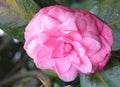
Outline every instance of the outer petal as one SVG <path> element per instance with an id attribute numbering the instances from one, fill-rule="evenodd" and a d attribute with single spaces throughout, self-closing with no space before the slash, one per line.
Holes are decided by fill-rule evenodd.
<path id="1" fill-rule="evenodd" d="M 103 37 L 104 36 L 111 46 L 113 42 L 112 33 L 112 29 L 110 29 L 110 27 L 103 22 L 93 14 L 90 13 L 90 14 L 96 21 L 97 26 L 100 34 L 101 32 Z"/>
<path id="2" fill-rule="evenodd" d="M 78 70 L 72 66 L 65 72 L 61 73 L 57 72 L 57 73 L 61 79 L 67 82 L 73 81 L 77 76 L 78 72 Z"/>
<path id="3" fill-rule="evenodd" d="M 100 51 L 95 54 L 91 56 L 90 55 L 90 59 L 92 62 L 93 63 L 97 64 L 98 63 L 104 60 L 104 59 L 108 52 L 107 51 L 105 46 L 104 45 L 103 43 L 102 46 L 102 47 Z"/>
<path id="4" fill-rule="evenodd" d="M 92 18 L 92 22 L 90 19 L 89 24 L 91 22 L 92 24 L 96 23 L 95 24 L 99 33 L 101 33 L 103 29 L 104 24 L 105 23 L 101 21 L 97 16 L 93 14 L 88 11 L 84 10 L 80 10 L 78 11 L 77 9 L 77 13 L 78 12 L 88 15 L 86 16 L 90 15 L 88 16 Z M 93 20 L 94 20 L 94 21 L 93 22 Z M 91 30 L 92 30 L 92 29 L 91 28 Z M 94 30 L 94 29 L 93 28 L 93 30 Z"/>
<path id="5" fill-rule="evenodd" d="M 91 73 L 92 73 L 92 63 L 88 57 L 86 56 L 80 58 L 81 62 L 79 66 L 78 64 L 77 67 L 75 64 L 76 69 L 78 69 L 80 73 L 86 74 Z"/>
<path id="6" fill-rule="evenodd" d="M 40 22 L 40 16 L 38 12 L 32 19 L 29 23 L 25 29 L 25 39 L 29 40 L 27 39 L 32 38 L 30 37 L 35 35 L 38 36 L 40 32 L 40 26 L 39 28 Z"/>
<path id="7" fill-rule="evenodd" d="M 97 69 L 101 70 L 105 67 L 110 57 L 110 54 L 107 54 L 102 62 L 99 63 L 99 68 Z"/>
<path id="8" fill-rule="evenodd" d="M 103 37 L 102 36 L 100 37 L 106 49 L 106 51 L 108 54 L 111 50 L 111 46 L 107 40 Z"/>
<path id="9" fill-rule="evenodd" d="M 39 29 L 42 33 L 42 31 L 46 31 L 51 30 L 56 31 L 58 26 L 60 25 L 60 22 L 52 17 L 44 14 L 45 15 L 41 15 L 40 13 L 39 17 L 40 15 L 40 19 L 37 21 L 39 24 Z"/>
<path id="10" fill-rule="evenodd" d="M 102 30 L 102 35 L 108 42 L 112 47 L 113 40 L 112 35 L 112 30 L 109 28 L 111 27 L 109 27 L 105 24 L 104 23 L 103 32 Z"/>
<path id="11" fill-rule="evenodd" d="M 68 18 L 73 18 L 74 17 L 74 13 L 73 10 L 63 6 L 58 5 L 54 6 L 52 6 L 54 7 L 50 6 L 51 10 L 49 10 L 48 15 L 49 15 L 57 19 L 59 20 L 57 21 L 60 21 L 62 23 L 66 22 L 66 20 L 70 19 Z"/>
<path id="12" fill-rule="evenodd" d="M 85 18 L 83 13 L 79 13 L 79 15 L 77 16 L 79 16 L 76 20 L 76 25 L 79 30 L 80 33 L 84 33 L 86 31 L 87 25 L 86 27 L 87 23 L 85 20 Z"/>
<path id="13" fill-rule="evenodd" d="M 91 32 L 86 32 L 85 34 L 84 32 L 83 39 L 81 42 L 82 46 L 83 45 L 87 52 L 86 52 L 88 56 L 92 56 L 93 55 L 97 53 L 95 52 L 97 52 L 101 49 L 102 45 L 101 47 L 102 42 L 98 35 L 95 34 Z"/>
<path id="14" fill-rule="evenodd" d="M 35 52 L 37 47 L 38 49 L 40 45 L 39 42 L 40 41 L 37 37 L 36 39 L 36 36 L 33 37 L 27 41 L 26 42 L 25 41 L 24 48 L 30 57 L 33 58 L 35 57 L 36 53 L 37 52 Z"/>
<path id="15" fill-rule="evenodd" d="M 93 38 L 84 38 L 82 41 L 82 42 L 85 47 L 87 51 L 88 56 L 89 55 L 93 55 L 98 52 L 101 48 L 101 43 L 95 39 Z"/>
<path id="16" fill-rule="evenodd" d="M 50 58 L 49 57 L 50 53 L 43 47 L 39 46 L 36 50 L 35 53 L 36 51 L 36 56 L 34 57 L 34 61 L 37 67 L 38 67 L 42 69 L 48 69 L 54 66 L 54 60 Z"/>
<path id="17" fill-rule="evenodd" d="M 99 34 L 98 28 L 96 23 L 92 16 L 88 14 L 86 14 L 85 18 L 84 18 L 87 24 L 85 25 L 87 26 L 86 31 L 92 32 L 96 34 Z"/>
<path id="18" fill-rule="evenodd" d="M 69 71 L 69 69 L 71 66 L 71 62 L 66 58 L 58 58 L 60 59 L 56 59 L 55 62 L 55 71 L 60 74 L 66 72 L 68 69 Z"/>

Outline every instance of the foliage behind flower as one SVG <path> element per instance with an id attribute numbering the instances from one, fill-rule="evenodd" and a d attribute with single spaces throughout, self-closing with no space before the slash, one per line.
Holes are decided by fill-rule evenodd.
<path id="1" fill-rule="evenodd" d="M 109 59 L 111 54 L 112 38 L 112 33 L 110 28 L 104 23 L 94 15 L 87 11 L 81 10 L 71 9 L 63 6 L 57 5 L 53 6 L 46 7 L 40 10 L 32 19 L 29 23 L 25 31 L 25 39 L 26 41 L 24 47 L 29 56 L 33 59 L 37 67 L 43 69 L 50 69 L 56 72 L 62 80 L 66 81 L 70 81 L 74 80 L 78 73 L 79 74 L 86 74 L 93 73 L 97 70 L 102 70 L 105 66 Z"/>

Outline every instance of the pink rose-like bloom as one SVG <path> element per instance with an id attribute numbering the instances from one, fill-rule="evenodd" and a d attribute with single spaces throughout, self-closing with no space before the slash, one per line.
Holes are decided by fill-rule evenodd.
<path id="1" fill-rule="evenodd" d="M 112 35 L 112 30 L 104 23 L 93 14 L 87 11 L 83 10 L 81 10 L 71 9 L 63 6 L 55 5 L 56 6 L 52 6 L 46 7 L 40 10 L 31 20 L 26 28 L 25 33 L 25 41 L 24 48 L 29 56 L 34 60 L 34 62 L 38 68 L 45 69 L 50 69 L 56 72 L 61 79 L 65 81 L 70 81 L 74 80 L 78 73 L 79 74 L 89 74 L 94 72 L 97 70 L 102 70 L 105 66 L 109 59 L 111 54 L 111 48 L 113 40 Z"/>

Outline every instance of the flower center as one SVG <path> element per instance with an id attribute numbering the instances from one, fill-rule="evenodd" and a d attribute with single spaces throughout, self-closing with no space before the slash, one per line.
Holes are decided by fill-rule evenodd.
<path id="1" fill-rule="evenodd" d="M 72 45 L 69 43 L 63 43 L 60 48 L 61 53 L 66 56 L 67 54 L 71 52 L 72 48 Z"/>
<path id="2" fill-rule="evenodd" d="M 68 39 L 64 38 L 58 38 L 55 45 L 53 51 L 52 49 L 51 57 L 54 58 L 63 58 L 67 56 L 72 50 L 73 49 L 72 45 Z"/>

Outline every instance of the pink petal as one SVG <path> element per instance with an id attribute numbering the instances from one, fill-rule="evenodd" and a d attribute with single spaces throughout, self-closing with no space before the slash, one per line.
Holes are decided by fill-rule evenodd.
<path id="1" fill-rule="evenodd" d="M 35 50 L 36 52 L 36 48 L 38 48 L 40 44 L 39 43 L 40 40 L 35 37 L 32 37 L 32 38 L 25 42 L 24 47 L 24 48 L 28 54 L 31 58 L 34 58 L 36 53 Z M 34 39 L 33 40 L 33 38 L 34 38 Z"/>
<path id="2" fill-rule="evenodd" d="M 99 34 L 98 28 L 96 22 L 93 18 L 93 17 L 88 14 L 85 16 L 85 20 L 87 24 L 85 25 L 87 26 L 86 31 L 92 32 L 96 34 Z"/>
<path id="3" fill-rule="evenodd" d="M 101 36 L 102 37 L 100 37 L 106 49 L 106 50 L 108 53 L 111 52 L 111 46 L 105 38 Z"/>
<path id="4" fill-rule="evenodd" d="M 37 67 L 41 68 L 42 69 L 48 69 L 54 66 L 54 60 L 50 58 L 49 57 L 50 53 L 43 47 L 38 46 L 40 47 L 36 49 L 36 55 L 34 59 L 34 61 Z"/>
<path id="5" fill-rule="evenodd" d="M 93 14 L 87 11 L 84 10 L 76 10 L 76 14 L 78 18 L 77 17 L 76 23 L 78 28 L 78 27 L 80 32 L 84 33 L 86 30 L 87 32 L 91 32 L 96 34 L 99 34 L 101 32 L 98 29 L 100 28 L 96 22 L 98 21 L 98 22 L 101 22 L 103 24 L 99 19 L 98 20 L 96 19 L 96 16 Z M 100 25 L 101 27 L 102 25 Z M 97 21 L 96 21 L 97 20 Z"/>
<path id="6" fill-rule="evenodd" d="M 102 32 L 104 26 L 104 22 L 103 22 L 97 17 L 93 14 L 91 14 L 94 19 L 96 20 L 97 28 L 100 33 Z"/>
<path id="7" fill-rule="evenodd" d="M 98 52 L 90 57 L 90 59 L 92 62 L 93 63 L 98 63 L 104 60 L 105 57 L 108 52 L 107 51 L 105 46 L 104 45 L 103 43 L 102 46 L 102 47 L 99 52 Z"/>
<path id="8" fill-rule="evenodd" d="M 55 30 L 56 31 L 59 24 L 60 24 L 59 21 L 58 21 L 55 19 L 49 16 L 44 14 L 45 15 L 40 15 L 40 19 L 37 21 L 39 24 L 39 28 L 42 33 L 42 31 L 51 30 Z"/>
<path id="9" fill-rule="evenodd" d="M 78 71 L 72 66 L 65 72 L 61 73 L 57 72 L 57 73 L 62 80 L 68 82 L 72 81 L 77 77 Z"/>
<path id="10" fill-rule="evenodd" d="M 54 50 L 52 52 L 51 57 L 55 58 L 64 57 L 65 56 L 64 53 L 61 52 L 60 46 L 58 47 L 56 46 Z"/>
<path id="11" fill-rule="evenodd" d="M 87 23 L 85 20 L 85 17 L 83 13 L 79 13 L 79 15 L 77 12 L 78 16 L 75 22 L 77 27 L 78 28 L 80 33 L 84 33 L 82 32 L 86 31 L 87 25 L 86 27 Z"/>
<path id="12" fill-rule="evenodd" d="M 59 20 L 57 21 L 60 21 L 62 23 L 69 19 L 69 18 L 73 18 L 74 17 L 74 13 L 72 13 L 73 11 L 72 10 L 68 8 L 63 6 L 57 6 L 59 5 L 52 7 L 50 11 L 49 9 L 48 15 L 49 15 L 57 19 Z"/>
<path id="13" fill-rule="evenodd" d="M 62 31 L 62 32 L 67 34 L 68 33 L 71 31 L 77 31 L 78 29 L 75 23 L 75 19 L 74 18 L 70 18 L 67 20 L 59 26 L 60 31 Z"/>
<path id="14" fill-rule="evenodd" d="M 40 20 L 41 20 L 39 13 L 38 13 L 32 18 L 32 20 L 29 22 L 29 24 L 27 25 L 27 27 L 26 27 L 26 32 L 28 32 L 29 33 L 29 36 L 33 35 L 34 34 L 34 35 L 39 35 L 40 32 Z M 31 34 L 30 34 L 31 33 Z"/>
<path id="15" fill-rule="evenodd" d="M 55 62 L 55 66 L 56 72 L 60 74 L 67 71 L 68 70 L 70 70 L 68 69 L 72 66 L 71 65 L 70 61 L 66 58 L 58 58 L 60 59 L 56 59 Z"/>
<path id="16" fill-rule="evenodd" d="M 110 54 L 107 54 L 104 59 L 104 60 L 99 63 L 99 70 L 101 70 L 105 67 L 107 63 L 110 58 Z"/>
<path id="17" fill-rule="evenodd" d="M 81 62 L 79 58 L 78 57 L 77 53 L 74 51 L 73 51 L 65 58 L 69 59 L 69 61 L 73 64 L 80 64 Z"/>
<path id="18" fill-rule="evenodd" d="M 87 74 L 92 72 L 92 64 L 90 60 L 87 56 L 82 57 L 80 58 L 81 62 L 81 64 L 79 65 L 75 65 L 76 69 L 78 69 L 80 73 L 82 73 Z"/>
<path id="19" fill-rule="evenodd" d="M 33 37 L 37 36 L 37 31 L 32 29 L 34 29 L 34 25 L 33 27 L 32 22 L 34 20 L 30 21 L 30 22 L 25 29 L 24 36 L 25 36 L 25 40 L 28 40 Z"/>
<path id="20" fill-rule="evenodd" d="M 57 15 L 61 15 L 62 13 L 65 13 L 67 10 L 68 12 L 72 12 L 72 9 L 69 9 L 70 8 L 64 7 L 64 6 L 56 5 L 56 6 L 49 6 L 49 7 L 43 8 L 43 11 L 41 11 L 43 14 L 46 14 L 48 12 L 49 15 L 56 16 L 57 17 Z M 44 11 L 44 12 L 43 12 Z"/>
<path id="21" fill-rule="evenodd" d="M 53 50 L 55 47 L 57 43 L 56 39 L 57 41 L 57 38 L 50 38 L 42 44 L 45 46 L 46 46 L 46 47 L 49 51 L 53 51 Z"/>
<path id="22" fill-rule="evenodd" d="M 102 33 L 102 36 L 108 41 L 111 46 L 112 46 L 113 41 L 112 34 L 112 29 L 111 31 L 110 27 L 108 27 L 105 23 L 104 25 Z"/>
<path id="23" fill-rule="evenodd" d="M 73 44 L 74 50 L 75 50 L 79 57 L 83 57 L 84 56 L 86 52 L 82 45 L 80 43 L 76 41 L 75 41 L 71 44 Z"/>
<path id="24" fill-rule="evenodd" d="M 57 38 L 51 38 L 45 42 L 44 43 L 44 47 L 45 45 L 48 51 L 49 49 L 50 53 L 50 57 L 55 58 L 64 57 L 64 54 L 61 53 L 61 49 L 59 48 L 61 48 L 61 44 L 64 43 L 64 40 L 59 40 L 58 42 Z"/>
<path id="25" fill-rule="evenodd" d="M 52 59 L 46 59 L 42 60 L 41 58 L 36 58 L 38 59 L 34 60 L 35 65 L 39 68 L 42 69 L 49 69 L 54 66 L 54 60 Z"/>
<path id="26" fill-rule="evenodd" d="M 87 56 L 85 56 L 85 52 L 87 52 L 85 50 L 80 43 L 76 42 L 73 42 L 75 51 L 76 51 L 79 57 L 81 63 L 79 65 L 75 65 L 76 68 L 82 73 L 90 73 L 92 70 L 92 66 L 91 62 Z"/>
<path id="27" fill-rule="evenodd" d="M 68 38 L 72 41 L 81 41 L 82 39 L 82 37 L 80 33 L 78 32 L 80 31 L 67 31 L 70 33 L 64 34 L 62 35 L 67 38 Z"/>
<path id="28" fill-rule="evenodd" d="M 82 42 L 85 47 L 87 51 L 88 56 L 89 55 L 93 55 L 101 49 L 101 43 L 98 41 L 96 39 L 87 37 L 88 38 L 84 38 L 82 41 Z"/>
<path id="29" fill-rule="evenodd" d="M 64 57 L 68 54 L 69 54 L 70 51 L 71 53 L 72 47 L 72 46 L 70 42 L 72 41 L 68 39 L 63 37 L 60 37 L 55 40 L 57 41 L 52 44 L 54 44 L 52 48 L 53 48 L 52 52 L 51 53 L 51 57 L 55 58 Z"/>

